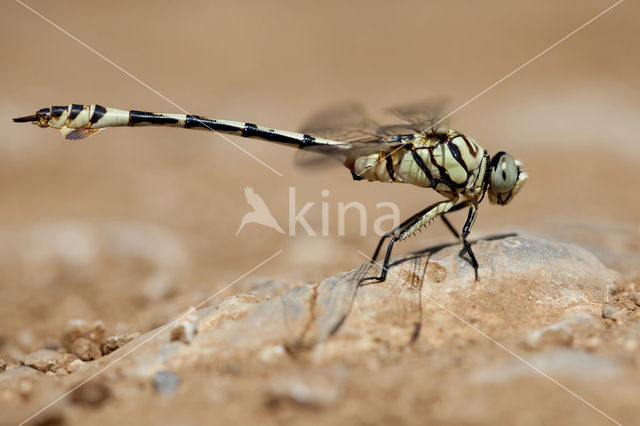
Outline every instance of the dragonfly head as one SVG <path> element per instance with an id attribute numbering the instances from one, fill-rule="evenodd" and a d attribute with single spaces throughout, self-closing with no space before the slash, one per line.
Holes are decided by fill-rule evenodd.
<path id="1" fill-rule="evenodd" d="M 13 122 L 30 122 L 37 125 L 41 127 L 49 127 L 49 122 L 51 118 L 51 108 L 42 108 L 33 115 L 15 118 L 14 117 Z"/>
<path id="2" fill-rule="evenodd" d="M 513 159 L 513 157 L 507 153 L 500 151 L 491 159 L 489 171 L 490 175 L 489 180 L 489 201 L 494 204 L 505 205 L 509 203 L 525 184 L 528 177 L 527 173 L 521 170 L 521 162 Z"/>

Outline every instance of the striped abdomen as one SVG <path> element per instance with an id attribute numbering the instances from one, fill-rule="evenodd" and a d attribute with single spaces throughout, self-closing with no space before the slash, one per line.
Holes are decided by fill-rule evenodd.
<path id="1" fill-rule="evenodd" d="M 305 134 L 274 129 L 250 123 L 225 120 L 212 119 L 188 114 L 164 114 L 133 110 L 123 110 L 95 105 L 72 104 L 67 106 L 56 106 L 40 109 L 35 115 L 13 119 L 17 122 L 35 122 L 43 127 L 59 128 L 68 139 L 80 139 L 94 132 L 107 127 L 158 125 L 191 129 L 200 129 L 232 134 L 249 138 L 257 138 L 273 142 L 287 144 L 293 144 L 300 148 L 316 145 L 340 144 L 337 142 L 313 137 Z"/>

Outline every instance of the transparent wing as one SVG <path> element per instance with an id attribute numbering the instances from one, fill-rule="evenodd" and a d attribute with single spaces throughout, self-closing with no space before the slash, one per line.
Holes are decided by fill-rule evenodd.
<path id="1" fill-rule="evenodd" d="M 387 109 L 388 112 L 401 119 L 410 128 L 419 133 L 428 133 L 436 130 L 441 127 L 448 127 L 449 125 L 446 115 L 446 110 L 447 102 L 443 99 L 436 99 L 392 107 Z"/>
<path id="2" fill-rule="evenodd" d="M 360 105 L 356 103 L 343 103 L 322 110 L 312 116 L 301 128 L 300 132 L 328 139 L 346 142 L 362 141 L 380 138 L 385 135 L 380 133 L 381 126 L 374 120 L 368 116 L 364 108 Z"/>
<path id="3" fill-rule="evenodd" d="M 345 143 L 338 145 L 318 145 L 305 148 L 298 153 L 295 161 L 297 165 L 308 167 L 324 165 L 330 157 L 336 159 L 343 163 L 348 159 L 394 149 L 407 140 L 412 139 L 415 133 L 428 132 L 434 127 L 444 126 L 445 122 L 440 122 L 445 105 L 443 101 L 428 101 L 390 108 L 388 111 L 402 120 L 402 124 L 381 125 L 375 120 L 370 117 L 362 106 L 356 103 L 345 103 L 325 109 L 314 115 L 299 129 L 302 133 Z"/>
<path id="4" fill-rule="evenodd" d="M 335 165 L 339 164 L 333 159 L 338 159 L 331 156 L 329 152 L 323 152 L 313 151 L 306 149 L 300 149 L 295 153 L 294 158 L 294 162 L 295 166 L 307 168 L 325 168 L 331 165 Z"/>
<path id="5" fill-rule="evenodd" d="M 369 139 L 367 140 L 353 141 L 338 145 L 320 145 L 310 146 L 299 150 L 295 158 L 295 165 L 305 167 L 316 167 L 325 166 L 331 163 L 331 159 L 337 160 L 343 164 L 348 163 L 350 159 L 355 160 L 356 157 L 365 156 L 381 152 L 393 150 L 399 143 L 392 143 L 383 139 Z"/>
<path id="6" fill-rule="evenodd" d="M 306 167 L 314 167 L 323 166 L 331 162 L 331 157 L 343 163 L 348 156 L 364 152 L 372 153 L 379 151 L 388 135 L 384 132 L 384 128 L 369 116 L 360 104 L 350 102 L 332 106 L 324 109 L 313 115 L 301 128 L 300 132 L 317 137 L 344 142 L 344 145 L 322 145 L 309 147 L 301 150 L 296 154 L 295 165 Z"/>

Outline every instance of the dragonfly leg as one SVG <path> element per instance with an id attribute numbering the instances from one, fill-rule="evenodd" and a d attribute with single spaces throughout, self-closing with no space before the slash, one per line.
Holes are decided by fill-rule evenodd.
<path id="1" fill-rule="evenodd" d="M 478 281 L 479 280 L 478 273 L 478 263 L 469 243 L 467 240 L 467 238 L 470 232 L 470 229 L 473 225 L 477 216 L 477 204 L 472 204 L 469 209 L 468 216 L 463 228 L 462 235 L 462 239 L 466 250 L 470 257 L 472 265 L 474 269 L 475 275 L 475 280 Z"/>
<path id="2" fill-rule="evenodd" d="M 446 217 L 445 215 L 441 215 L 440 217 L 448 228 L 453 234 L 456 238 L 456 239 L 460 239 L 460 235 L 458 232 L 452 225 Z"/>
<path id="3" fill-rule="evenodd" d="M 395 235 L 401 232 L 407 226 L 415 221 L 429 211 L 433 206 L 430 206 L 413 215 L 394 228 L 383 235 L 380 239 L 378 243 L 374 253 L 371 259 L 371 263 L 375 263 L 377 259 L 383 244 L 386 239 Z"/>
<path id="4" fill-rule="evenodd" d="M 455 204 L 456 199 L 450 199 L 434 204 L 414 215 L 408 219 L 395 229 L 391 240 L 388 244 L 380 276 L 374 279 L 380 283 L 386 280 L 392 249 L 396 241 L 405 239 L 413 234 L 428 222 L 437 216 L 449 211 Z M 379 246 L 383 243 L 380 241 Z"/>
<path id="5" fill-rule="evenodd" d="M 447 218 L 445 214 L 442 214 L 440 217 L 448 228 L 458 240 L 459 239 L 461 238 L 459 233 L 458 232 L 452 225 Z M 460 203 L 451 208 L 447 213 L 451 213 L 466 207 L 470 204 L 468 203 L 470 202 L 464 201 Z"/>

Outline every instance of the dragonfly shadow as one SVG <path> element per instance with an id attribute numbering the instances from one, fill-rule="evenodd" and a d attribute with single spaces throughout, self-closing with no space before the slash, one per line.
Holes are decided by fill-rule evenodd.
<path id="1" fill-rule="evenodd" d="M 427 262 L 432 255 L 443 249 L 457 245 L 462 243 L 459 241 L 437 245 L 425 248 L 411 253 L 407 256 L 397 260 L 390 264 L 389 266 L 395 266 L 420 257 L 427 257 Z M 498 234 L 482 238 L 482 240 L 490 241 L 494 241 L 517 236 L 518 234 L 514 232 L 510 233 Z M 472 262 L 463 245 L 458 254 L 460 258 L 466 261 L 469 265 L 473 266 Z M 470 245 L 474 244 L 479 240 L 469 240 Z"/>

